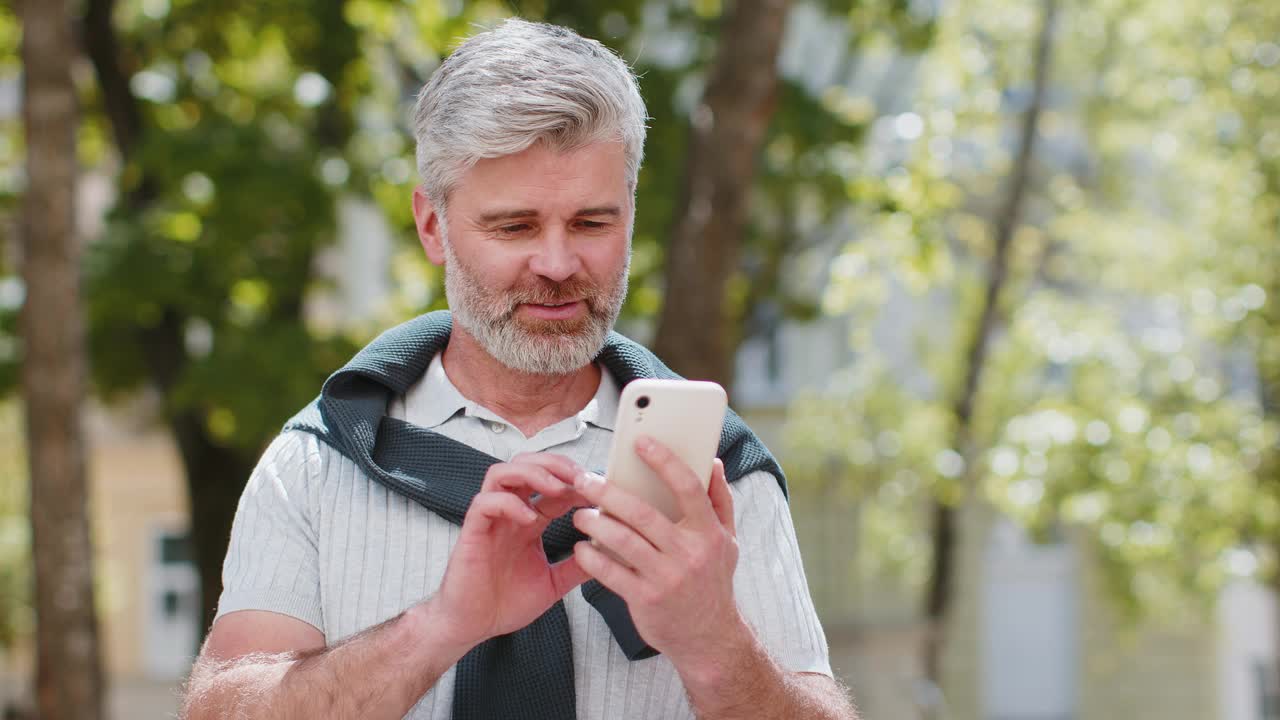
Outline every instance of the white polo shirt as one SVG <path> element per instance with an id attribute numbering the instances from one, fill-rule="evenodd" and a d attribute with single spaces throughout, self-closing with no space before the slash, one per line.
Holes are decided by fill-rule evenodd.
<path id="1" fill-rule="evenodd" d="M 310 433 L 291 431 L 281 434 L 266 451 L 251 476 L 238 507 L 225 564 L 218 616 L 249 609 L 273 611 L 295 617 L 320 629 L 329 645 L 395 616 L 437 590 L 461 528 L 368 478 L 356 464 Z M 780 666 L 788 670 L 831 674 L 826 640 L 808 591 L 788 505 L 772 475 L 758 471 L 731 484 L 740 554 L 733 584 L 741 612 Z M 420 381 L 389 406 L 388 414 L 443 434 L 504 461 L 521 452 L 555 451 L 592 470 L 605 469 L 620 390 L 607 370 L 594 397 L 583 410 L 528 437 L 495 413 L 465 398 L 448 379 L 438 354 Z M 621 652 L 604 621 L 575 588 L 565 598 L 572 643 L 578 720 L 693 720 L 694 716 L 674 666 L 663 656 L 630 662 Z M 450 720 L 455 668 L 451 668 L 405 717 L 417 720 Z"/>

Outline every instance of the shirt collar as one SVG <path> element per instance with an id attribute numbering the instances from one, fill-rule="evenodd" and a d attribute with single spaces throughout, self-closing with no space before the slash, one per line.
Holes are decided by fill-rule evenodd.
<path id="1" fill-rule="evenodd" d="M 598 427 L 612 431 L 614 430 L 620 395 L 620 391 L 616 382 L 612 375 L 607 369 L 601 368 L 601 379 L 595 395 L 578 415 L 581 420 Z"/>
<path id="2" fill-rule="evenodd" d="M 460 412 L 487 420 L 505 422 L 490 410 L 466 398 L 453 384 L 446 374 L 442 360 L 442 353 L 436 353 L 423 376 L 405 392 L 403 399 L 405 419 L 412 418 L 413 423 L 430 430 L 446 422 Z M 620 389 L 608 369 L 601 368 L 601 379 L 595 395 L 577 415 L 579 420 L 610 431 L 614 429 L 620 394 Z"/>
<path id="3" fill-rule="evenodd" d="M 430 429 L 439 426 L 461 411 L 466 411 L 473 403 L 463 396 L 447 377 L 442 361 L 442 353 L 436 353 L 423 376 L 405 392 L 404 399 L 406 418 L 411 418 L 414 424 Z"/>

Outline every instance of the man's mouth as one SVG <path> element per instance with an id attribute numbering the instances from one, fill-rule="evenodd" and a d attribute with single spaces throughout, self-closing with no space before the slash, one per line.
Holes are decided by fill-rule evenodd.
<path id="1" fill-rule="evenodd" d="M 563 307 L 575 304 L 582 301 L 577 299 L 569 299 L 571 300 L 566 300 L 547 302 L 534 302 L 524 303 L 524 304 L 542 307 L 553 308 Z"/>
<path id="2" fill-rule="evenodd" d="M 536 303 L 526 303 L 522 304 L 534 315 L 547 319 L 566 319 L 576 316 L 580 310 L 580 306 L 584 304 L 582 300 L 569 300 L 565 301 Z"/>

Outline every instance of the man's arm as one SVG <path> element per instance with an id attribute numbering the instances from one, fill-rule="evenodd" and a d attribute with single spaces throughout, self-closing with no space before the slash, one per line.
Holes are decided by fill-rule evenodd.
<path id="1" fill-rule="evenodd" d="M 817 720 L 857 720 L 857 715 L 846 690 L 831 678 L 821 674 L 787 672 L 777 665 L 746 624 L 742 622 L 738 638 L 728 638 L 715 660 L 702 667 L 687 665 L 677 668 L 691 703 L 700 720 L 756 720 L 802 718 Z"/>
<path id="2" fill-rule="evenodd" d="M 188 681 L 181 716 L 185 720 L 202 720 L 206 718 L 314 718 L 319 717 L 402 718 L 436 681 L 470 649 L 472 643 L 444 634 L 448 626 L 431 600 L 415 605 L 398 616 L 329 648 L 323 648 L 323 636 L 313 627 L 287 616 L 261 611 L 245 611 L 228 614 L 216 622 Z M 301 648 L 264 653 L 263 647 Z"/>
<path id="3" fill-rule="evenodd" d="M 233 717 L 239 720 L 330 717 L 343 718 L 401 718 L 469 649 L 494 636 L 510 633 L 529 624 L 587 577 L 572 558 L 550 565 L 543 552 L 541 534 L 553 519 L 584 502 L 571 488 L 575 477 L 584 471 L 565 457 L 534 453 L 492 466 L 468 510 L 437 593 L 394 618 L 326 649 L 323 635 L 316 627 L 288 614 L 256 610 L 231 611 L 217 619 L 188 682 L 181 715 L 188 720 Z M 273 503 L 287 502 L 295 479 L 271 472 L 252 479 L 238 516 L 278 518 L 296 535 L 304 531 L 304 524 L 287 522 L 298 513 L 265 511 Z M 254 532 L 232 528 L 232 544 L 248 561 L 274 548 L 250 547 Z M 313 545 L 305 536 L 294 544 L 304 556 Z M 278 596 L 296 586 L 291 583 L 275 589 Z M 248 572 L 224 574 L 234 582 Z"/>
<path id="4" fill-rule="evenodd" d="M 638 631 L 649 644 L 666 655 L 680 675 L 695 711 L 704 720 L 728 720 L 732 718 L 806 718 L 853 720 L 857 718 L 845 692 L 832 679 L 810 673 L 786 672 L 775 663 L 741 614 L 734 596 L 733 577 L 738 558 L 733 502 L 720 460 L 715 461 L 709 488 L 704 491 L 696 475 L 665 447 L 644 437 L 637 442 L 636 451 L 667 483 L 679 501 L 683 519 L 675 524 L 646 502 L 615 485 L 590 476 L 579 479 L 578 491 L 602 511 L 584 510 L 574 515 L 575 526 L 619 557 L 617 561 L 585 541 L 574 548 L 582 568 L 626 600 Z"/>

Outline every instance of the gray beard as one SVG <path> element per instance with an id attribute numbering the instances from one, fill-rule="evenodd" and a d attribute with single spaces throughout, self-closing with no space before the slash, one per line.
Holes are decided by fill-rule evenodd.
<path id="1" fill-rule="evenodd" d="M 445 292 L 454 322 L 471 334 L 485 351 L 503 365 L 515 371 L 534 375 L 561 376 L 570 374 L 590 364 L 601 349 L 619 314 L 626 297 L 630 255 L 629 249 L 626 265 L 613 280 L 612 289 L 605 288 L 606 297 L 588 298 L 586 324 L 576 332 L 540 332 L 523 326 L 514 315 L 517 303 L 512 302 L 509 294 L 495 291 L 485 286 L 476 273 L 459 261 L 450 243 L 445 241 Z M 442 224 L 441 231 L 447 238 L 447 231 Z"/>

